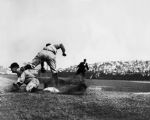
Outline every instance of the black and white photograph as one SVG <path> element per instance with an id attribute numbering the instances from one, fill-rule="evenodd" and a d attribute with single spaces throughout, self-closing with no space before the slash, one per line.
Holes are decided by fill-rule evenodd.
<path id="1" fill-rule="evenodd" d="M 0 0 L 0 120 L 150 120 L 150 0 Z"/>

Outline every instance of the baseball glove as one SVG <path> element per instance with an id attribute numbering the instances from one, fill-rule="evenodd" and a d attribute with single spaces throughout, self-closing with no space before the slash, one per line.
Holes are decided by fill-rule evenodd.
<path id="1" fill-rule="evenodd" d="M 13 83 L 12 88 L 12 90 L 10 91 L 15 92 L 20 90 L 20 86 L 16 83 Z"/>

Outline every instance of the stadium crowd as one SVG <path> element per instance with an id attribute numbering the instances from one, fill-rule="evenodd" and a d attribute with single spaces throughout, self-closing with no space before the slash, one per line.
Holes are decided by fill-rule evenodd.
<path id="1" fill-rule="evenodd" d="M 150 76 L 150 61 L 140 61 L 136 60 L 134 61 L 117 61 L 103 62 L 91 64 L 89 64 L 89 69 L 88 73 L 89 72 L 96 78 L 97 78 L 101 75 L 130 75 L 139 74 L 143 76 Z M 65 69 L 62 71 L 69 72 L 75 72 L 76 70 L 76 66 L 72 66 L 70 67 Z"/>

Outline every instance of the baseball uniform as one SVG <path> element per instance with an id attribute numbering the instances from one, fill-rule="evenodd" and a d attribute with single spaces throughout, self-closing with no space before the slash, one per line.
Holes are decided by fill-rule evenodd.
<path id="1" fill-rule="evenodd" d="M 61 49 L 63 53 L 65 53 L 65 49 L 63 45 L 64 44 L 52 44 L 50 45 L 45 47 L 36 55 L 34 59 L 33 58 L 31 65 L 32 63 L 33 68 L 40 64 L 42 60 L 43 61 L 47 62 L 47 63 L 50 67 L 52 73 L 57 73 L 56 68 L 56 58 L 57 50 L 60 49 Z"/>
<path id="2" fill-rule="evenodd" d="M 22 84 L 26 84 L 27 86 L 26 85 L 26 90 L 27 92 L 31 92 L 34 88 L 38 88 L 39 84 L 39 81 L 36 76 L 37 76 L 38 72 L 37 70 L 29 69 L 27 70 L 25 70 L 18 79 L 17 82 L 18 83 Z"/>

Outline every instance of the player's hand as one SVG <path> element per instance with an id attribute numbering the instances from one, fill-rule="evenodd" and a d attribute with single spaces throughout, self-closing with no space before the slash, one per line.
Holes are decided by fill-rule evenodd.
<path id="1" fill-rule="evenodd" d="M 25 65 L 24 68 L 25 70 L 30 69 L 32 69 L 32 66 L 29 64 Z"/>
<path id="2" fill-rule="evenodd" d="M 17 83 L 13 83 L 13 91 L 17 91 L 21 88 L 20 87 Z"/>
<path id="3" fill-rule="evenodd" d="M 25 67 L 20 67 L 20 71 L 23 71 L 21 72 L 25 71 Z"/>
<path id="4" fill-rule="evenodd" d="M 66 53 L 61 54 L 64 56 L 66 56 Z"/>

